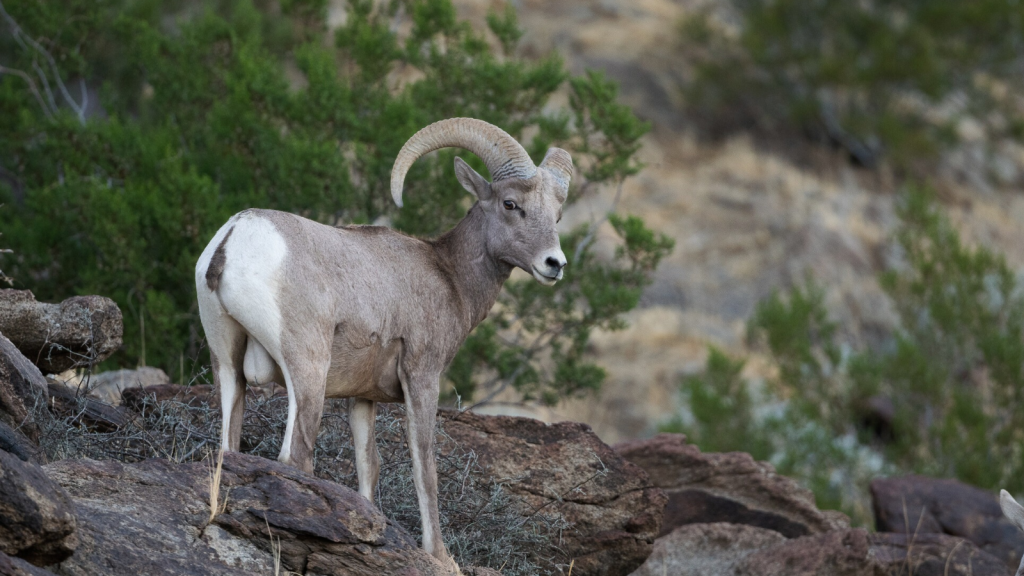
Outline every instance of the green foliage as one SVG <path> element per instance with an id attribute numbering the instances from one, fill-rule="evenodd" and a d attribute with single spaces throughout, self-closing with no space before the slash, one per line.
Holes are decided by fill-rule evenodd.
<path id="1" fill-rule="evenodd" d="M 15 254 L 3 268 L 42 300 L 59 300 L 78 293 L 98 293 L 114 298 L 125 314 L 125 346 L 109 363 L 133 365 L 142 361 L 176 374 L 182 354 L 202 362 L 202 338 L 194 292 L 194 264 L 218 226 L 238 210 L 253 206 L 291 211 L 329 224 L 366 223 L 385 218 L 407 233 L 432 236 L 456 224 L 469 204 L 451 169 L 454 151 L 443 151 L 418 161 L 407 178 L 405 207 L 399 211 L 391 204 L 388 186 L 392 162 L 403 143 L 418 129 L 444 117 L 471 116 L 499 125 L 514 136 L 537 127 L 527 147 L 538 163 L 549 144 L 569 148 L 580 169 L 571 198 L 590 185 L 616 184 L 639 168 L 633 156 L 647 127 L 616 101 L 616 86 L 597 73 L 570 79 L 557 55 L 530 62 L 513 55 L 520 33 L 513 10 L 487 18 L 502 51 L 493 51 L 486 35 L 457 19 L 451 0 L 350 1 L 345 23 L 327 39 L 325 0 L 287 0 L 279 8 L 259 0 L 219 0 L 199 3 L 116 0 L 6 3 L 10 18 L 0 23 L 5 29 L 17 22 L 25 36 L 0 35 L 0 63 L 11 71 L 29 71 L 31 85 L 15 72 L 0 74 L 0 200 L 6 204 L 0 223 Z M 589 252 L 592 229 L 569 234 L 565 242 L 577 251 L 564 281 L 553 291 L 530 282 L 512 282 L 502 296 L 502 312 L 477 330 L 450 372 L 456 388 L 466 398 L 493 373 L 531 399 L 553 402 L 563 395 L 597 389 L 605 374 L 584 358 L 592 329 L 619 326 L 618 315 L 636 305 L 639 291 L 669 246 L 633 219 L 614 219 L 624 244 L 617 264 L 600 261 Z M 83 85 L 100 98 L 102 114 L 77 115 Z M 570 109 L 545 113 L 550 97 L 569 81 Z M 518 328 L 544 337 L 538 346 L 525 347 L 505 338 Z M 398 35 L 394 21 L 411 17 L 411 33 Z M 487 173 L 478 158 L 467 159 L 479 172 Z M 48 54 L 55 56 L 55 67 L 46 67 Z M 39 39 L 38 50 L 24 39 Z"/>
<path id="2" fill-rule="evenodd" d="M 816 492 L 821 506 L 841 508 L 863 523 L 869 520 L 867 482 L 881 471 L 955 477 L 979 487 L 1021 489 L 1024 476 L 1024 414 L 1020 410 L 1024 385 L 1024 293 L 1002 257 L 986 249 L 966 247 L 924 190 L 910 189 L 902 196 L 898 211 L 902 224 L 895 235 L 905 262 L 882 276 L 882 283 L 900 314 L 902 329 L 884 349 L 841 353 L 823 301 L 823 291 L 810 280 L 805 287 L 795 287 L 785 298 L 777 294 L 760 303 L 749 325 L 752 342 L 766 349 L 779 371 L 759 403 L 751 403 L 752 385 L 739 376 L 742 363 L 713 350 L 704 373 L 685 379 L 681 386 L 692 416 L 675 420 L 669 427 L 690 434 L 700 446 L 715 450 L 744 450 L 769 456 L 781 472 L 798 477 Z M 871 402 L 882 397 L 892 403 L 891 430 L 881 435 L 864 420 Z M 758 413 L 757 404 L 778 407 Z"/>
<path id="3" fill-rule="evenodd" d="M 876 2 L 773 0 L 731 0 L 740 17 L 739 30 L 734 32 L 705 13 L 696 14 L 682 24 L 683 50 L 692 55 L 693 77 L 686 90 L 693 109 L 720 119 L 739 116 L 740 123 L 749 117 L 764 127 L 777 128 L 776 119 L 785 118 L 796 128 L 844 147 L 858 162 L 873 166 L 884 152 L 903 166 L 937 151 L 952 141 L 952 126 L 962 113 L 987 121 L 991 135 L 1020 138 L 1013 130 L 1024 116 L 1024 108 L 1005 95 L 1022 87 L 1017 69 L 1024 31 L 1024 6 L 1002 0 L 983 0 L 975 2 L 936 2 L 929 0 L 887 0 Z M 939 104 L 955 104 L 953 116 L 934 114 Z"/>
<path id="4" fill-rule="evenodd" d="M 1024 456 L 1019 448 L 1024 437 L 1024 414 L 1020 410 L 1024 385 L 1024 293 L 1002 257 L 983 247 L 967 248 L 924 191 L 914 190 L 906 196 L 898 211 L 906 225 L 897 236 L 909 269 L 902 273 L 885 273 L 882 287 L 894 298 L 904 331 L 896 342 L 895 351 L 865 363 L 863 379 L 877 379 L 879 392 L 892 397 L 900 418 L 892 453 L 895 460 L 922 472 L 953 476 L 983 487 L 1022 486 Z"/>
<path id="5" fill-rule="evenodd" d="M 889 468 L 869 447 L 859 443 L 858 431 L 849 417 L 851 394 L 849 383 L 842 377 L 846 365 L 833 340 L 835 330 L 824 309 L 822 289 L 809 280 L 806 286 L 794 288 L 786 298 L 776 293 L 759 304 L 748 326 L 752 341 L 766 348 L 778 371 L 778 377 L 768 382 L 751 382 L 742 377 L 743 360 L 736 360 L 712 347 L 704 372 L 684 378 L 680 386 L 689 412 L 662 427 L 668 431 L 684 432 L 705 451 L 745 451 L 760 459 L 772 461 L 780 473 L 797 478 L 815 493 L 819 507 L 845 511 L 857 525 L 867 525 L 872 519 L 867 490 L 868 481 Z"/>
<path id="6" fill-rule="evenodd" d="M 704 451 L 716 452 L 745 451 L 761 461 L 773 456 L 774 448 L 761 423 L 755 416 L 757 400 L 751 387 L 741 375 L 745 362 L 741 360 L 735 360 L 719 349 L 712 346 L 710 350 L 704 373 L 685 377 L 681 383 L 681 390 L 686 399 L 689 413 L 686 418 L 678 417 L 662 427 L 663 431 L 684 433 Z"/>
<path id="7" fill-rule="evenodd" d="M 486 392 L 485 402 L 511 387 L 525 400 L 553 405 L 561 399 L 583 395 L 597 390 L 605 376 L 604 370 L 586 359 L 589 336 L 595 329 L 616 330 L 625 327 L 620 315 L 638 305 L 642 289 L 649 283 L 650 274 L 661 258 L 671 251 L 674 242 L 665 235 L 655 235 L 635 216 L 621 217 L 612 215 L 609 222 L 622 241 L 613 263 L 600 262 L 588 249 L 577 250 L 590 234 L 586 225 L 561 238 L 563 250 L 578 255 L 565 269 L 563 279 L 553 287 L 545 287 L 531 280 L 510 282 L 499 299 L 499 305 L 469 338 L 453 362 L 448 374 L 455 393 L 464 401 L 472 401 L 478 388 Z"/>

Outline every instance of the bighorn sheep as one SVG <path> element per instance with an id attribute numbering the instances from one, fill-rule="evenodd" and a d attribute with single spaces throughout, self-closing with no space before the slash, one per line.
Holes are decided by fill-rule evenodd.
<path id="1" fill-rule="evenodd" d="M 1005 490 L 1000 490 L 1000 502 L 1001 508 L 1005 516 L 1019 529 L 1024 531 L 1024 508 Z M 1014 576 L 1024 576 L 1024 558 L 1022 558 L 1020 565 Z"/>
<path id="2" fill-rule="evenodd" d="M 414 478 L 423 526 L 423 547 L 437 558 L 452 564 L 440 535 L 437 502 L 437 480 L 433 446 L 440 377 L 471 330 L 485 318 L 513 267 L 520 267 L 548 286 L 560 279 L 566 262 L 556 229 L 572 172 L 572 159 L 566 151 L 551 147 L 541 165 L 535 166 L 522 146 L 501 129 L 477 119 L 457 118 L 435 123 L 417 132 L 401 149 L 390 176 L 393 200 L 401 208 L 404 177 L 417 158 L 443 147 L 463 147 L 482 158 L 494 179 L 490 184 L 459 157 L 454 160 L 458 182 L 478 200 L 457 226 L 435 240 L 421 240 L 378 226 L 329 227 L 289 213 L 252 209 L 237 213 L 217 232 L 198 260 L 196 278 L 200 314 L 211 354 L 214 381 L 220 389 L 223 415 L 221 448 L 239 450 L 246 382 L 284 382 L 290 409 L 279 460 L 309 472 L 325 397 L 351 397 L 349 410 L 360 494 L 372 501 L 379 472 L 379 458 L 374 438 L 376 402 L 405 402 Z"/>

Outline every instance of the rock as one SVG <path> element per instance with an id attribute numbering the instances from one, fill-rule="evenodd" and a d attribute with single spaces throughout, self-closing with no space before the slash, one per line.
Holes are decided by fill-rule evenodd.
<path id="1" fill-rule="evenodd" d="M 616 453 L 647 471 L 654 485 L 665 491 L 669 498 L 661 531 L 663 535 L 680 526 L 693 523 L 711 523 L 724 522 L 749 525 L 774 530 L 788 538 L 792 538 L 846 528 L 850 525 L 845 515 L 830 511 L 822 512 L 815 506 L 813 494 L 789 478 L 778 475 L 770 463 L 754 461 L 750 455 L 743 453 L 701 453 L 697 447 L 687 443 L 684 434 L 660 434 L 651 439 L 630 441 L 615 446 Z"/>
<path id="2" fill-rule="evenodd" d="M 785 537 L 775 531 L 741 524 L 711 523 L 684 525 L 657 539 L 650 557 L 632 576 L 663 576 L 667 574 L 674 576 L 733 576 L 737 564 L 750 553 L 786 541 Z"/>
<path id="3" fill-rule="evenodd" d="M 881 565 L 872 558 L 868 533 L 862 529 L 848 529 L 792 539 L 780 544 L 752 552 L 738 563 L 735 570 L 735 576 L 882 576 L 886 574 Z"/>
<path id="4" fill-rule="evenodd" d="M 38 441 L 39 431 L 35 424 L 29 417 L 29 408 L 33 406 L 38 398 L 45 398 L 47 391 L 47 384 L 39 369 L 28 360 L 4 335 L 0 333 L 0 421 L 19 431 L 33 441 Z"/>
<path id="5" fill-rule="evenodd" d="M 233 453 L 224 456 L 220 494 L 227 507 L 209 524 L 210 469 L 207 463 L 174 464 L 160 458 L 129 465 L 113 461 L 68 460 L 46 465 L 46 472 L 72 495 L 77 510 L 81 542 L 75 554 L 60 565 L 59 573 L 71 576 L 102 574 L 189 575 L 201 576 L 274 574 L 274 549 L 279 550 L 282 569 L 310 575 L 368 576 L 381 574 L 436 576 L 447 574 L 439 562 L 419 548 L 412 537 L 384 517 L 375 507 L 349 488 L 309 476 L 287 465 L 255 456 Z"/>
<path id="6" fill-rule="evenodd" d="M 121 312 L 112 300 L 99 296 L 76 296 L 57 304 L 38 303 L 29 290 L 0 289 L 0 332 L 9 338 L 21 352 L 46 373 L 58 373 L 75 367 L 92 365 L 105 359 L 121 346 L 123 329 Z"/>
<path id="7" fill-rule="evenodd" d="M 6 423 L 0 420 L 0 450 L 8 452 L 23 461 L 35 464 L 46 464 L 46 457 L 44 451 L 19 430 L 11 427 Z"/>
<path id="8" fill-rule="evenodd" d="M 875 559 L 885 570 L 888 576 L 905 576 L 909 574 L 916 576 L 1006 576 L 1011 573 L 1002 561 L 981 550 L 971 542 L 961 538 L 940 534 L 916 534 L 875 533 L 869 536 L 872 554 Z"/>
<path id="9" fill-rule="evenodd" d="M 156 386 L 165 386 L 171 384 L 169 376 L 161 369 L 153 367 L 142 367 L 132 370 L 127 369 L 105 372 L 88 376 L 81 384 L 87 391 L 88 396 L 95 398 L 112 406 L 120 405 L 122 401 L 122 393 L 127 388 L 148 388 Z"/>
<path id="10" fill-rule="evenodd" d="M 938 479 L 919 476 L 908 476 L 898 478 L 876 479 L 870 485 L 877 530 L 881 532 L 892 532 L 918 534 L 946 534 L 967 539 L 1011 568 L 1016 569 L 1024 552 L 1024 535 L 1004 517 L 995 494 L 954 480 Z"/>
<path id="11" fill-rule="evenodd" d="M 205 403 L 212 407 L 219 406 L 219 398 L 213 394 L 213 387 L 208 385 L 185 386 L 173 384 L 166 384 L 147 387 L 125 388 L 121 394 L 121 405 L 136 411 L 141 411 L 147 402 L 153 404 L 166 401 L 174 401 L 181 402 L 190 406 L 194 406 Z"/>
<path id="12" fill-rule="evenodd" d="M 70 556 L 78 543 L 73 503 L 65 491 L 47 477 L 39 466 L 22 461 L 8 453 L 0 451 L 0 551 L 11 556 L 16 556 L 39 566 L 43 566 L 58 562 Z"/>
<path id="13" fill-rule="evenodd" d="M 17 557 L 12 557 L 0 552 L 0 576 L 54 576 L 53 573 L 47 570 L 33 565 Z"/>
<path id="14" fill-rule="evenodd" d="M 573 422 L 548 424 L 532 419 L 501 416 L 484 416 L 468 412 L 442 411 L 443 428 L 460 448 L 474 451 L 481 466 L 497 481 L 506 482 L 505 487 L 523 513 L 542 512 L 560 516 L 572 526 L 563 532 L 557 548 L 536 551 L 538 557 L 554 557 L 574 561 L 573 574 L 577 576 L 607 576 L 628 574 L 640 566 L 649 555 L 659 530 L 665 497 L 650 481 L 644 471 L 620 457 L 597 437 L 587 425 Z"/>
<path id="15" fill-rule="evenodd" d="M 122 427 L 128 422 L 129 416 L 127 409 L 120 406 L 113 406 L 93 398 L 77 396 L 75 392 L 59 383 L 51 380 L 48 386 L 48 390 L 50 397 L 50 406 L 53 411 L 64 416 L 74 416 L 78 422 L 101 431 L 111 431 Z"/>

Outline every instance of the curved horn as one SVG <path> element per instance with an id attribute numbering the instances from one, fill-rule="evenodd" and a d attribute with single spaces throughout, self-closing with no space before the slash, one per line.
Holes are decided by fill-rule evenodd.
<path id="1" fill-rule="evenodd" d="M 419 157 L 438 149 L 448 147 L 460 147 L 471 151 L 482 159 L 490 172 L 493 180 L 497 181 L 513 178 L 530 178 L 536 174 L 536 168 L 524 148 L 513 138 L 500 128 L 480 120 L 469 118 L 455 118 L 436 122 L 420 130 L 407 141 L 397 156 L 391 175 L 391 190 L 393 199 L 398 206 L 403 207 L 402 194 L 405 176 L 412 165 Z"/>
<path id="2" fill-rule="evenodd" d="M 567 186 L 573 173 L 573 162 L 569 153 L 562 149 L 553 147 L 548 149 L 544 159 L 539 167 L 548 169 L 561 181 Z"/>

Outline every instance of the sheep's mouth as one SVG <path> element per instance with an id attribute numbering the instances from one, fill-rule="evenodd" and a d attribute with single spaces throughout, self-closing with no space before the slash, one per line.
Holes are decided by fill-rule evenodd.
<path id="1" fill-rule="evenodd" d="M 543 273 L 534 265 L 532 268 L 533 275 L 537 281 L 546 286 L 550 286 L 554 285 L 557 281 L 561 279 L 563 275 L 561 270 L 556 276 L 549 276 Z"/>

